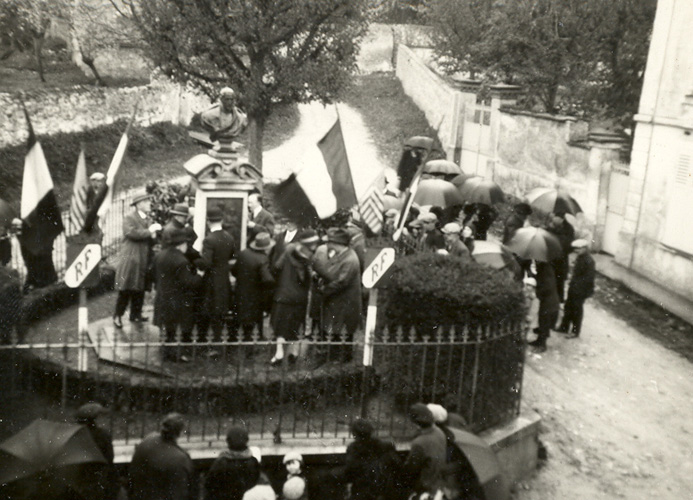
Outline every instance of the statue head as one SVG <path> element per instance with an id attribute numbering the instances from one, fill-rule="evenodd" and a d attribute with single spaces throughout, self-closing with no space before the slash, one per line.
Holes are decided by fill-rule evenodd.
<path id="1" fill-rule="evenodd" d="M 237 101 L 237 96 L 235 92 L 232 88 L 228 87 L 224 87 L 220 93 L 220 102 L 222 106 L 226 112 L 231 112 L 235 106 Z"/>

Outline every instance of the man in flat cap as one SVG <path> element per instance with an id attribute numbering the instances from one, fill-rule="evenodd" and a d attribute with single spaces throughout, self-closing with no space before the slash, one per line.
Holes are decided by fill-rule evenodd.
<path id="1" fill-rule="evenodd" d="M 230 143 L 239 135 L 244 131 L 248 123 L 246 114 L 241 111 L 237 106 L 237 96 L 234 90 L 229 87 L 224 87 L 220 93 L 219 102 L 201 114 L 201 122 L 204 128 L 210 132 L 210 139 L 213 143 L 218 140 L 221 143 Z"/>
<path id="2" fill-rule="evenodd" d="M 469 250 L 460 238 L 462 229 L 459 223 L 455 222 L 451 222 L 442 227 L 442 231 L 445 243 L 445 249 L 449 255 L 462 258 L 463 260 L 470 261 L 471 257 Z"/>
<path id="3" fill-rule="evenodd" d="M 188 453 L 178 446 L 177 441 L 185 427 L 183 416 L 177 413 L 170 413 L 164 417 L 161 423 L 159 432 L 148 435 L 136 446 L 129 468 L 129 492 L 128 499 L 133 500 L 197 500 L 197 496 L 193 463 Z"/>
<path id="4" fill-rule="evenodd" d="M 437 215 L 431 212 L 425 212 L 419 216 L 419 220 L 422 222 L 423 236 L 423 250 L 429 252 L 435 252 L 438 250 L 445 248 L 445 241 L 441 232 L 438 226 L 439 221 Z"/>
<path id="5" fill-rule="evenodd" d="M 580 334 L 583 317 L 583 310 L 584 302 L 594 293 L 594 284 L 596 272 L 595 267 L 595 262 L 589 251 L 589 241 L 585 239 L 577 239 L 572 242 L 572 248 L 576 252 L 577 256 L 574 263 L 572 275 L 568 289 L 567 299 L 565 303 L 563 318 L 559 327 L 556 331 L 564 333 L 568 333 L 568 338 L 576 338 Z"/>
<path id="6" fill-rule="evenodd" d="M 313 267 L 322 281 L 320 288 L 323 296 L 322 315 L 324 332 L 333 340 L 340 340 L 345 333 L 347 342 L 353 340 L 353 334 L 360 325 L 362 304 L 361 295 L 361 268 L 357 253 L 349 246 L 351 239 L 350 235 L 344 228 L 330 228 L 327 232 L 327 259 L 313 259 Z M 344 353 L 345 360 L 351 360 L 351 350 Z"/>
<path id="7" fill-rule="evenodd" d="M 418 430 L 416 437 L 412 440 L 409 454 L 403 466 L 403 470 L 405 479 L 415 493 L 418 498 L 427 493 L 432 499 L 444 484 L 444 471 L 447 459 L 447 439 L 443 431 L 438 427 L 434 425 L 434 417 L 429 408 L 424 403 L 416 403 L 409 408 L 409 418 Z"/>
<path id="8" fill-rule="evenodd" d="M 134 210 L 123 219 L 123 241 L 116 270 L 115 287 L 118 291 L 118 295 L 113 317 L 113 321 L 116 328 L 123 328 L 122 317 L 129 304 L 130 306 L 130 322 L 143 322 L 149 319 L 142 316 L 142 310 L 146 287 L 146 279 L 149 266 L 150 250 L 156 238 L 156 233 L 162 229 L 161 225 L 152 221 L 150 217 L 151 205 L 151 195 L 143 194 L 135 197 L 132 203 Z"/>

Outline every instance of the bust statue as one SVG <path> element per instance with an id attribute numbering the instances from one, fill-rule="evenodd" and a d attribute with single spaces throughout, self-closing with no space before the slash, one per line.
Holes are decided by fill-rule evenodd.
<path id="1" fill-rule="evenodd" d="M 236 106 L 237 98 L 235 91 L 229 87 L 226 87 L 221 90 L 220 97 L 220 102 L 216 104 L 201 114 L 201 122 L 204 128 L 210 132 L 210 140 L 214 142 L 218 141 L 222 147 L 230 148 L 234 138 L 241 134 L 245 129 L 247 125 L 247 116 Z"/>

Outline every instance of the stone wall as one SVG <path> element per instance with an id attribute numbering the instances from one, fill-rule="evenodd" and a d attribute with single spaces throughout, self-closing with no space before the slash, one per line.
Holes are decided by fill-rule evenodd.
<path id="1" fill-rule="evenodd" d="M 25 103 L 35 131 L 39 135 L 48 135 L 60 132 L 76 132 L 90 129 L 130 117 L 136 104 L 139 103 L 135 121 L 144 126 L 159 122 L 168 122 L 187 125 L 195 112 L 205 109 L 211 104 L 206 97 L 187 90 L 179 85 L 165 80 L 159 80 L 145 86 L 122 88 L 100 88 L 89 86 L 76 87 L 66 90 L 49 90 L 20 94 L 0 93 L 0 107 L 5 117 L 0 123 L 0 148 L 23 143 L 27 138 L 27 129 L 21 103 Z"/>

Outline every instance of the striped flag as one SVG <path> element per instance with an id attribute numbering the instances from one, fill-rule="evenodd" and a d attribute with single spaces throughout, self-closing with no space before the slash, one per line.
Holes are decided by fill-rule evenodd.
<path id="1" fill-rule="evenodd" d="M 357 204 L 357 199 L 348 159 L 342 131 L 340 119 L 338 117 L 335 123 L 325 135 L 318 143 L 318 147 L 322 154 L 329 174 L 332 181 L 332 190 L 337 202 L 337 209 L 344 208 L 349 208 Z"/>
<path id="2" fill-rule="evenodd" d="M 362 199 L 359 205 L 359 211 L 362 219 L 367 224 L 369 228 L 374 234 L 378 234 L 382 231 L 384 219 L 384 194 L 381 185 L 383 177 L 381 175 L 369 188 Z"/>
<path id="3" fill-rule="evenodd" d="M 20 217 L 23 221 L 21 234 L 19 238 L 22 245 L 28 252 L 34 255 L 39 255 L 51 250 L 55 239 L 64 229 L 60 212 L 55 195 L 53 181 L 40 143 L 36 138 L 27 110 L 24 108 L 25 115 L 29 132 L 28 149 L 25 159 L 23 176 Z"/>
<path id="4" fill-rule="evenodd" d="M 69 218 L 70 222 L 70 234 L 74 235 L 78 233 L 83 229 L 87 213 L 87 200 L 89 188 L 89 182 L 87 177 L 85 155 L 83 146 L 78 159 L 70 206 Z"/>

